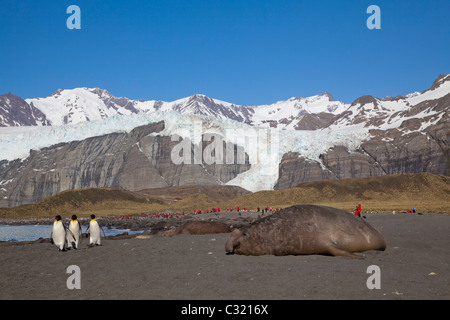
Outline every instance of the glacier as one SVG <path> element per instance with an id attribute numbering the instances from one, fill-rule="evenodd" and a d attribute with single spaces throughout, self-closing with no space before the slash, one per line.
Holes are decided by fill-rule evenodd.
<path id="1" fill-rule="evenodd" d="M 298 152 L 304 157 L 312 161 L 319 161 L 319 155 L 337 144 L 346 146 L 350 151 L 355 150 L 368 135 L 358 130 L 349 131 L 347 128 L 334 130 L 326 129 L 311 131 L 284 130 L 273 128 L 260 128 L 230 119 L 218 120 L 211 117 L 189 114 L 183 114 L 173 111 L 161 112 L 157 111 L 150 113 L 143 113 L 127 115 L 117 115 L 101 120 L 81 122 L 76 124 L 53 126 L 13 127 L 0 127 L 0 160 L 26 159 L 29 155 L 31 149 L 37 150 L 57 144 L 70 142 L 117 132 L 129 132 L 139 126 L 157 122 L 164 121 L 165 129 L 161 132 L 151 134 L 169 136 L 176 135 L 190 139 L 197 145 L 202 134 L 210 133 L 222 136 L 225 142 L 232 142 L 242 146 L 250 158 L 251 168 L 226 184 L 231 185 L 238 185 L 250 191 L 272 190 L 278 179 L 278 166 L 283 155 L 289 151 Z"/>
<path id="2" fill-rule="evenodd" d="M 224 140 L 241 146 L 249 156 L 251 168 L 226 184 L 238 185 L 251 191 L 272 190 L 278 179 L 279 164 L 284 154 L 291 152 L 297 152 L 307 160 L 317 162 L 326 170 L 319 159 L 320 155 L 336 145 L 344 146 L 351 152 L 357 150 L 362 142 L 371 139 L 370 130 L 389 130 L 397 128 L 403 134 L 408 134 L 414 131 L 422 133 L 430 126 L 438 122 L 446 114 L 433 108 L 433 101 L 446 96 L 450 93 L 450 75 L 443 75 L 434 82 L 432 88 L 420 92 L 415 92 L 402 97 L 380 99 L 365 95 L 367 101 L 357 99 L 350 105 L 333 99 L 330 94 L 326 93 L 310 97 L 294 97 L 287 100 L 265 105 L 245 107 L 218 100 L 199 94 L 170 102 L 150 100 L 130 100 L 126 98 L 117 98 L 107 91 L 99 88 L 79 88 L 68 90 L 59 90 L 45 98 L 26 99 L 26 103 L 32 104 L 45 113 L 53 126 L 36 126 L 0 127 L 0 160 L 26 159 L 32 150 L 37 150 L 54 145 L 117 132 L 129 132 L 139 126 L 164 121 L 166 129 L 154 135 L 177 136 L 190 139 L 197 145 L 202 136 L 209 133 L 221 135 Z M 311 131 L 305 130 L 295 130 L 296 122 L 307 113 L 318 114 L 323 112 L 335 115 L 335 120 L 324 128 Z M 421 119 L 420 128 L 413 130 L 401 127 L 404 121 L 415 118 Z M 431 105 L 416 112 L 409 112 L 413 107 L 429 100 Z M 381 119 L 377 124 L 370 121 L 376 118 Z M 277 123 L 273 128 L 271 121 Z"/>

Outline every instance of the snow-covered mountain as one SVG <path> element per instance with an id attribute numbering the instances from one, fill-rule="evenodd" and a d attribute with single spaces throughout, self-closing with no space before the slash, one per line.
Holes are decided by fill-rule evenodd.
<path id="1" fill-rule="evenodd" d="M 41 111 L 45 116 L 48 124 L 55 126 L 69 124 L 76 124 L 87 121 L 93 121 L 105 119 L 115 115 L 129 115 L 139 113 L 139 110 L 135 109 L 133 105 L 135 101 L 131 101 L 125 98 L 116 98 L 106 90 L 95 88 L 77 88 L 68 90 L 58 90 L 50 96 L 43 98 L 26 99 L 25 101 L 31 106 Z"/>
<path id="2" fill-rule="evenodd" d="M 386 130 L 396 128 L 400 128 L 405 121 L 412 119 L 418 119 L 421 123 L 420 129 L 424 129 L 430 125 L 440 120 L 449 110 L 449 105 L 445 104 L 438 108 L 437 105 L 438 100 L 448 97 L 450 93 L 450 74 L 440 76 L 434 82 L 430 89 L 425 90 L 421 93 L 417 92 L 411 93 L 405 96 L 390 97 L 382 99 L 376 98 L 372 96 L 363 96 L 354 101 L 345 111 L 335 118 L 330 126 L 333 129 L 347 127 L 362 126 L 367 129 Z"/>
<path id="3" fill-rule="evenodd" d="M 40 110 L 29 104 L 19 97 L 11 93 L 7 93 L 9 94 L 0 95 L 0 126 L 26 126 L 47 125 L 48 123 L 45 118 L 45 114 L 43 114 Z"/>
<path id="4" fill-rule="evenodd" d="M 117 98 L 106 90 L 97 88 L 74 88 L 76 89 L 59 90 L 47 97 L 22 100 L 18 96 L 15 103 L 5 103 L 6 95 L 0 97 L 0 110 L 4 110 L 4 114 L 0 118 L 0 126 L 43 125 L 50 125 L 54 126 L 100 120 L 116 115 L 128 115 L 140 113 L 165 112 L 175 111 L 184 114 L 191 114 L 212 117 L 219 120 L 229 119 L 254 125 L 266 127 L 270 126 L 283 128 L 296 129 L 295 125 L 306 115 L 323 113 L 337 115 L 350 106 L 340 101 L 335 101 L 329 93 L 325 93 L 310 97 L 294 97 L 287 100 L 265 105 L 255 106 L 242 106 L 211 98 L 201 94 L 195 94 L 191 96 L 170 102 L 151 100 L 131 100 L 123 97 Z M 11 121 L 8 117 L 8 111 L 12 110 L 17 105 L 28 105 L 28 117 L 35 122 L 29 122 Z"/>
<path id="5" fill-rule="evenodd" d="M 311 97 L 292 98 L 267 105 L 253 106 L 240 106 L 198 94 L 171 102 L 117 98 L 104 89 L 77 88 L 70 90 L 59 90 L 49 97 L 24 100 L 12 94 L 0 95 L 0 198 L 0 205 L 9 206 L 36 201 L 44 196 L 70 188 L 97 187 L 129 187 L 139 181 L 139 187 L 153 188 L 152 179 L 160 179 L 159 185 L 181 185 L 206 180 L 211 183 L 237 185 L 252 191 L 289 188 L 303 181 L 375 176 L 398 173 L 427 172 L 450 175 L 450 163 L 448 142 L 450 126 L 450 75 L 440 75 L 429 89 L 404 96 L 381 98 L 369 96 L 360 97 L 351 104 L 335 101 L 328 92 Z M 194 170 L 188 166 L 175 167 L 168 158 L 176 142 L 167 138 L 176 135 L 190 139 L 196 146 L 204 133 L 214 133 L 224 138 L 224 142 L 242 147 L 249 158 L 249 167 L 231 163 L 229 167 L 212 167 L 202 161 Z M 145 136 L 136 135 L 137 128 L 150 126 L 162 123 L 163 129 Z M 151 179 L 144 179 L 140 174 L 147 171 Z M 221 173 L 212 178 L 210 172 Z M 26 190 L 27 198 L 20 191 Z"/>
<path id="6" fill-rule="evenodd" d="M 174 112 L 212 117 L 218 120 L 228 119 L 261 127 L 271 127 L 290 130 L 313 130 L 327 127 L 338 128 L 363 124 L 366 128 L 383 129 L 398 127 L 406 118 L 428 116 L 432 122 L 438 117 L 429 117 L 440 112 L 423 108 L 424 103 L 441 98 L 450 92 L 450 74 L 439 76 L 430 88 L 420 93 L 416 92 L 403 96 L 380 98 L 369 96 L 362 96 L 350 104 L 335 100 L 328 92 L 310 97 L 296 97 L 266 105 L 243 106 L 211 98 L 201 94 L 197 94 L 170 102 L 151 100 L 133 100 L 123 97 L 116 97 L 106 90 L 97 88 L 80 88 L 60 90 L 45 98 L 22 99 L 12 94 L 0 95 L 0 126 L 27 126 L 32 125 L 43 126 L 50 125 L 55 126 L 101 120 L 117 115 L 129 115 L 141 113 L 166 112 Z"/>
<path id="7" fill-rule="evenodd" d="M 268 126 L 285 129 L 306 129 L 299 125 L 300 121 L 307 115 L 319 115 L 323 114 L 332 115 L 336 115 L 345 111 L 349 106 L 349 105 L 339 101 L 335 101 L 331 95 L 327 92 L 310 97 L 293 97 L 284 101 L 279 101 L 275 103 L 267 105 L 263 105 L 251 107 L 254 112 L 251 121 L 252 124 L 260 126 Z"/>
<path id="8" fill-rule="evenodd" d="M 166 118 L 173 123 L 179 114 L 197 116 L 210 119 L 215 122 L 225 122 L 228 127 L 236 127 L 235 122 L 257 127 L 299 131 L 324 130 L 328 132 L 349 132 L 364 136 L 376 130 L 383 131 L 396 128 L 404 133 L 423 132 L 431 125 L 448 120 L 450 93 L 450 74 L 438 76 L 429 89 L 404 96 L 390 97 L 381 99 L 370 96 L 360 97 L 350 104 L 334 100 L 328 92 L 310 97 L 295 97 L 271 104 L 252 106 L 241 106 L 215 99 L 199 94 L 170 102 L 151 100 L 131 100 L 123 97 L 117 98 L 106 90 L 97 88 L 79 88 L 67 90 L 59 90 L 45 98 L 23 99 L 10 93 L 0 96 L 0 143 L 2 147 L 0 159 L 9 159 L 13 156 L 25 153 L 30 149 L 37 149 L 55 143 L 64 142 L 122 130 L 129 130 L 155 119 L 162 121 Z M 12 134 L 27 134 L 35 131 L 41 126 L 52 126 L 39 132 L 50 132 L 60 138 L 35 140 L 31 136 L 22 149 L 12 144 L 6 146 L 6 142 L 13 141 Z M 51 133 L 44 133 L 52 137 Z M 131 115 L 143 115 L 138 117 Z"/>

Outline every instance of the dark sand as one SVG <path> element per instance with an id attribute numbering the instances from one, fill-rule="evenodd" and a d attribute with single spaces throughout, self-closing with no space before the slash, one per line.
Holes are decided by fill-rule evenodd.
<path id="1" fill-rule="evenodd" d="M 249 256 L 225 255 L 224 244 L 229 234 L 189 235 L 180 235 L 170 238 L 155 234 L 144 239 L 134 238 L 117 240 L 105 239 L 100 247 L 87 248 L 88 241 L 84 239 L 79 250 L 60 252 L 51 243 L 0 243 L 0 299 L 218 299 L 232 300 L 237 299 L 444 299 L 450 299 L 450 215 L 442 214 L 366 214 L 368 222 L 381 231 L 387 241 L 387 248 L 384 252 L 372 251 L 361 253 L 362 259 L 314 255 L 306 256 Z M 66 269 L 71 265 L 78 265 L 81 271 L 81 289 L 68 290 L 66 283 L 69 276 Z M 366 283 L 369 276 L 366 268 L 371 265 L 379 266 L 381 273 L 381 289 L 368 290 Z M 217 220 L 225 219 L 227 214 L 213 216 Z"/>

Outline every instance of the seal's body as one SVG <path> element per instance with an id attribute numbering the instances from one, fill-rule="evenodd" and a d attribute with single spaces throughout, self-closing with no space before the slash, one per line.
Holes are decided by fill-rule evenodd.
<path id="1" fill-rule="evenodd" d="M 311 254 L 340 255 L 356 257 L 352 252 L 361 252 L 369 250 L 385 250 L 386 242 L 381 234 L 364 220 L 342 210 L 328 207 L 309 205 L 298 205 L 287 208 L 267 217 L 260 219 L 243 229 L 233 231 L 226 242 L 225 249 L 228 254 L 233 253 L 248 255 L 304 255 Z"/>

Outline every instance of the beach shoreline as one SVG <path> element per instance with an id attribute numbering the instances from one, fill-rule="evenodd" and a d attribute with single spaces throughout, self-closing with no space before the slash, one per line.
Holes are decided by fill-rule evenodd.
<path id="1" fill-rule="evenodd" d="M 28 243 L 0 243 L 0 299 L 83 299 L 96 299 L 229 300 L 245 300 L 352 299 L 402 299 L 450 299 L 450 276 L 448 272 L 450 264 L 450 215 L 444 214 L 365 214 L 368 222 L 383 234 L 387 242 L 386 251 L 369 251 L 357 254 L 363 259 L 315 255 L 301 256 L 225 256 L 224 244 L 229 234 L 183 235 L 165 237 L 159 232 L 103 239 L 102 246 L 90 248 L 87 240 L 83 240 L 79 249 L 62 252 L 45 240 Z M 194 215 L 180 222 L 194 219 L 219 221 L 234 225 L 249 223 L 258 217 L 258 213 L 240 213 Z M 67 286 L 68 277 L 67 268 L 72 265 L 79 266 L 81 273 L 81 289 L 70 290 Z M 371 289 L 367 288 L 368 267 L 373 265 L 378 266 L 381 274 L 381 289 Z M 165 226 L 162 230 L 168 230 L 183 219 L 179 219 Z"/>

